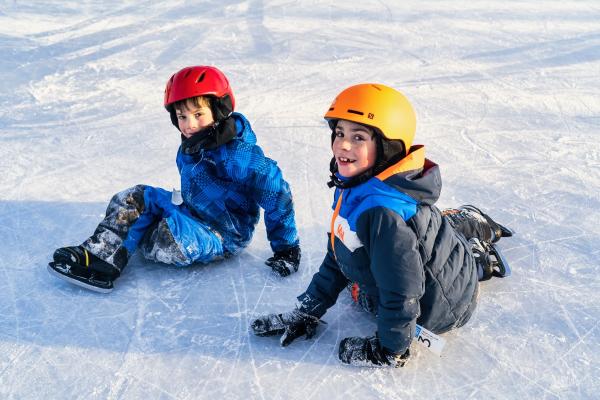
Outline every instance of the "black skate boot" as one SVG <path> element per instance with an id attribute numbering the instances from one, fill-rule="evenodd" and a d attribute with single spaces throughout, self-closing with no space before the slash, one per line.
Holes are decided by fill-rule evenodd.
<path id="1" fill-rule="evenodd" d="M 485 281 L 490 279 L 493 277 L 499 277 L 503 278 L 511 275 L 511 270 L 508 263 L 495 245 L 475 238 L 473 238 L 468 241 L 472 244 L 472 250 L 478 270 L 478 275 L 479 281 Z"/>
<path id="2" fill-rule="evenodd" d="M 74 284 L 96 292 L 107 293 L 113 290 L 113 280 L 119 277 L 120 272 L 113 266 L 100 259 L 81 246 L 58 248 L 53 255 L 53 262 L 48 263 L 48 270 L 50 274 Z"/>
<path id="3" fill-rule="evenodd" d="M 478 208 L 472 205 L 463 205 L 458 209 L 464 210 L 481 218 L 488 224 L 492 232 L 492 235 L 490 239 L 491 243 L 495 243 L 499 241 L 502 237 L 512 237 L 514 232 L 510 229 L 496 222 L 488 215 L 483 212 Z"/>

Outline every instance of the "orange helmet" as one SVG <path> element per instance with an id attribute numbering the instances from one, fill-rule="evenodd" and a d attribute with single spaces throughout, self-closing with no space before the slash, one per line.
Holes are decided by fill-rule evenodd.
<path id="1" fill-rule="evenodd" d="M 416 118 L 415 113 L 408 99 L 400 92 L 390 87 L 380 84 L 365 83 L 348 87 L 337 96 L 324 116 L 328 122 L 342 119 L 373 127 L 381 133 L 386 140 L 401 140 L 407 152 L 412 145 L 416 129 Z"/>

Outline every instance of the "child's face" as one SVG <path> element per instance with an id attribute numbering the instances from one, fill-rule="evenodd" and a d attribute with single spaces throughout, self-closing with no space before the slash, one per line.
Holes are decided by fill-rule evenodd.
<path id="1" fill-rule="evenodd" d="M 344 177 L 348 178 L 356 176 L 364 172 L 373 167 L 376 159 L 376 144 L 374 138 L 373 131 L 369 128 L 365 126 L 354 122 L 343 120 L 339 120 L 335 129 L 335 138 L 332 146 L 333 154 L 336 160 L 338 167 L 338 172 Z"/>
<path id="2" fill-rule="evenodd" d="M 199 102 L 197 106 L 193 100 L 184 102 L 185 106 L 180 109 L 176 109 L 176 113 L 178 122 L 178 126 L 182 134 L 187 138 L 189 138 L 203 129 L 215 123 L 214 122 L 212 111 L 208 103 L 206 102 Z"/>

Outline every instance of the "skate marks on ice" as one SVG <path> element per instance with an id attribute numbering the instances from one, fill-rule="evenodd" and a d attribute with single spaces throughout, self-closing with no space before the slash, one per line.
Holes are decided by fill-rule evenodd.
<path id="1" fill-rule="evenodd" d="M 597 228 L 598 146 L 598 50 L 598 6 L 593 2 L 521 2 L 508 8 L 500 2 L 445 4 L 443 9 L 421 2 L 399 4 L 383 1 L 346 5 L 330 2 L 207 1 L 199 5 L 198 15 L 188 15 L 188 3 L 30 4 L 6 3 L 0 15 L 0 46 L 7 50 L 1 61 L 0 104 L 2 183 L 0 247 L 0 398 L 88 398 L 344 398 L 597 398 L 600 348 Z M 499 245 L 513 267 L 512 277 L 483 284 L 478 311 L 466 327 L 443 336 L 448 340 L 441 359 L 415 348 L 413 359 L 400 371 L 352 369 L 337 363 L 337 343 L 346 336 L 373 334 L 375 323 L 344 298 L 328 314 L 314 341 L 298 340 L 283 350 L 276 339 L 256 338 L 246 330 L 254 315 L 287 310 L 305 288 L 323 256 L 330 195 L 314 169 L 327 169 L 328 132 L 320 116 L 341 85 L 371 80 L 384 82 L 405 90 L 418 106 L 420 139 L 444 169 L 444 205 L 479 204 L 519 233 Z M 137 256 L 109 296 L 90 293 L 54 279 L 43 270 L 54 249 L 83 239 L 97 224 L 111 194 L 141 181 L 171 188 L 178 178 L 172 161 L 178 138 L 164 135 L 170 127 L 160 101 L 165 78 L 180 66 L 211 61 L 231 74 L 242 108 L 254 121 L 260 144 L 280 163 L 293 188 L 302 232 L 303 258 L 299 273 L 278 281 L 262 263 L 271 254 L 260 230 L 252 246 L 237 257 L 211 266 L 180 269 L 145 262 Z M 290 157 L 289 147 L 302 149 Z"/>

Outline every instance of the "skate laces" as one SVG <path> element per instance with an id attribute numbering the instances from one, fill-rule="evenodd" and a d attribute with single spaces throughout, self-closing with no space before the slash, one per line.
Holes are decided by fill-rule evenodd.
<path id="1" fill-rule="evenodd" d="M 57 249 L 54 253 L 53 258 L 56 263 L 63 263 L 75 265 L 78 265 L 82 267 L 88 267 L 90 263 L 90 255 L 87 250 L 80 246 L 72 246 L 70 247 L 65 247 Z"/>

